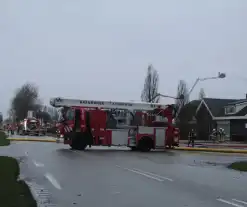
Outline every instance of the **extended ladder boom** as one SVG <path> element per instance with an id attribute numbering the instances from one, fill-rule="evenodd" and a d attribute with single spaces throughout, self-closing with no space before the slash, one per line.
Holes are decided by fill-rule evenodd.
<path id="1" fill-rule="evenodd" d="M 150 103 L 142 102 L 138 103 L 134 102 L 120 102 L 91 100 L 68 99 L 61 98 L 52 98 L 50 101 L 50 105 L 54 107 L 76 107 L 95 108 L 113 109 L 130 110 L 137 110 L 150 111 L 156 109 L 156 108 L 165 109 L 167 108 L 167 105 L 165 105 L 154 103 Z"/>

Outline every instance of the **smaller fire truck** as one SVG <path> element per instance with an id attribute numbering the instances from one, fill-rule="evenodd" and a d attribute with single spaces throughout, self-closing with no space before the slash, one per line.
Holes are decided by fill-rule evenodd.
<path id="1" fill-rule="evenodd" d="M 33 118 L 27 118 L 25 119 L 21 122 L 20 123 L 18 133 L 20 135 L 33 135 L 37 136 L 41 135 L 45 135 L 46 133 L 45 129 L 41 126 L 40 122 L 37 118 L 31 117 Z"/>
<path id="2" fill-rule="evenodd" d="M 88 146 L 97 145 L 109 146 L 116 145 L 118 146 L 123 145 L 130 147 L 132 150 L 149 151 L 152 149 L 165 148 L 171 148 L 179 145 L 179 129 L 174 127 L 173 120 L 176 113 L 173 105 L 166 105 L 154 103 L 118 102 L 108 101 L 86 100 L 69 99 L 59 98 L 52 98 L 49 103 L 54 107 L 62 108 L 61 119 L 58 128 L 64 140 L 64 144 L 69 144 L 72 149 L 83 150 Z M 112 115 L 114 111 L 125 110 L 127 125 L 118 126 L 113 124 L 109 124 L 110 120 L 114 120 Z"/>

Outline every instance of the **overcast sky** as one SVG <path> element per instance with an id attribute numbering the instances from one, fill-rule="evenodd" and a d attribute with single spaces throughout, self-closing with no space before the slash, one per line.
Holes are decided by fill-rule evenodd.
<path id="1" fill-rule="evenodd" d="M 215 76 L 219 71 L 226 72 L 227 78 L 223 80 L 202 82 L 196 86 L 191 98 L 197 98 L 199 89 L 203 86 L 207 97 L 234 98 L 243 98 L 247 90 L 247 40 L 247 0 L 120 0 L 23 0 L 0 0 L 0 69 L 1 73 L 0 92 L 0 109 L 5 115 L 9 106 L 10 100 L 15 90 L 27 81 L 35 82 L 39 86 L 41 98 L 46 102 L 52 97 L 59 96 L 86 99 L 120 100 L 124 101 L 139 100 L 148 64 L 152 63 L 159 73 L 160 79 L 159 91 L 164 94 L 175 95 L 178 81 L 184 79 L 190 88 L 197 77 Z M 162 102 L 172 102 L 168 98 Z"/>

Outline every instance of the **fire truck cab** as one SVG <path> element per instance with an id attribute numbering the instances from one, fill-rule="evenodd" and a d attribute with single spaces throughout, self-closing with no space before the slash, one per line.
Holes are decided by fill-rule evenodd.
<path id="1" fill-rule="evenodd" d="M 54 107 L 62 108 L 61 118 L 59 126 L 59 131 L 63 136 L 64 144 L 69 144 L 72 149 L 83 150 L 88 146 L 96 145 L 111 146 L 128 146 L 133 150 L 148 151 L 154 149 L 178 146 L 179 144 L 179 130 L 173 126 L 173 120 L 175 113 L 173 105 L 166 105 L 151 103 L 116 102 L 108 101 L 82 100 L 58 98 L 54 98 L 50 100 L 50 104 Z M 117 123 L 113 115 L 117 112 L 115 111 L 124 111 L 126 122 L 121 125 Z"/>

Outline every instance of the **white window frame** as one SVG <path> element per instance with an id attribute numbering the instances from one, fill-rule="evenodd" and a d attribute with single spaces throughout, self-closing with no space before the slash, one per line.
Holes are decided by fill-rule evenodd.
<path id="1" fill-rule="evenodd" d="M 236 106 L 228 106 L 226 107 L 225 108 L 225 114 L 228 114 L 226 115 L 231 114 L 235 114 L 236 112 Z"/>

